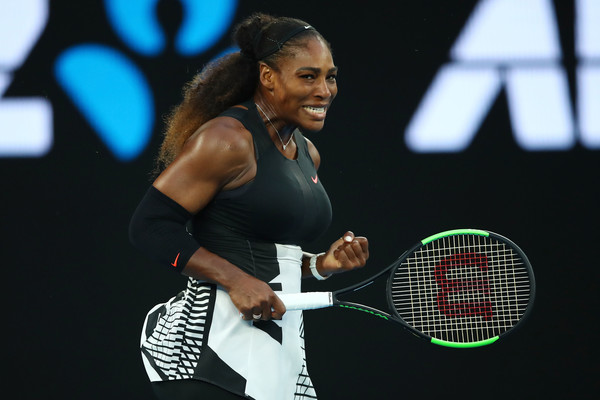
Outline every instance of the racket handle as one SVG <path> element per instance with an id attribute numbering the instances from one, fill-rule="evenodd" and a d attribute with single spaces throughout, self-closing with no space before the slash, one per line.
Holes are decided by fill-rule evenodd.
<path id="1" fill-rule="evenodd" d="M 333 305 L 333 297 L 332 292 L 306 292 L 302 293 L 277 294 L 285 305 L 287 310 L 291 311 L 294 310 L 306 310 L 330 307 Z"/>

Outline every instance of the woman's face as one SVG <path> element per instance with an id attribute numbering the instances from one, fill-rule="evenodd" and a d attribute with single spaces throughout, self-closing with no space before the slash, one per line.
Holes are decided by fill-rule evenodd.
<path id="1" fill-rule="evenodd" d="M 284 59 L 279 64 L 279 71 L 275 72 L 275 77 L 273 90 L 274 102 L 273 106 L 279 119 L 308 131 L 320 131 L 323 127 L 327 111 L 337 93 L 337 85 L 336 81 L 337 69 L 333 62 L 333 58 L 327 46 L 321 39 L 312 38 L 308 40 L 307 45 L 296 50 L 295 56 Z"/>

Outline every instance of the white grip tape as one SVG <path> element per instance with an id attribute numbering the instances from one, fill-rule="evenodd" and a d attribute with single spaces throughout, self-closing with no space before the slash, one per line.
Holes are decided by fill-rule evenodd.
<path id="1" fill-rule="evenodd" d="M 285 305 L 288 311 L 297 310 L 306 310 L 330 307 L 333 305 L 333 297 L 332 292 L 305 292 L 303 293 L 279 294 L 277 295 Z"/>

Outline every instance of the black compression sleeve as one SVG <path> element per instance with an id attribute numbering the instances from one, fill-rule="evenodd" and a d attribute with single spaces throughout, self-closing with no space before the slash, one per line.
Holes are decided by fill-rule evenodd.
<path id="1" fill-rule="evenodd" d="M 141 251 L 160 263 L 174 270 L 181 272 L 194 252 L 201 246 L 186 229 L 186 224 L 193 216 L 179 204 L 151 185 L 131 218 L 129 229 L 129 237 L 132 244 Z"/>

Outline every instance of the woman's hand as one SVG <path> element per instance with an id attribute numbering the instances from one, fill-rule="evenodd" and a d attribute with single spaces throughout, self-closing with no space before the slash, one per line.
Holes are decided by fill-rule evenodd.
<path id="1" fill-rule="evenodd" d="M 197 279 L 218 284 L 226 290 L 234 305 L 245 320 L 260 320 L 281 319 L 286 310 L 283 303 L 268 284 L 250 275 L 223 258 L 207 250 L 201 246 L 192 256 L 184 268 L 181 274 Z"/>
<path id="2" fill-rule="evenodd" d="M 286 311 L 285 305 L 273 291 L 268 284 L 247 274 L 243 279 L 238 280 L 235 285 L 229 288 L 228 293 L 233 303 L 239 311 L 241 316 L 245 320 L 255 320 L 253 321 L 276 319 L 280 320 Z"/>
<path id="3" fill-rule="evenodd" d="M 354 232 L 348 231 L 339 239 L 333 243 L 325 254 L 317 259 L 316 267 L 318 272 L 322 275 L 327 275 L 346 271 L 365 266 L 367 260 L 369 256 L 368 241 L 366 237 L 355 237 Z"/>

